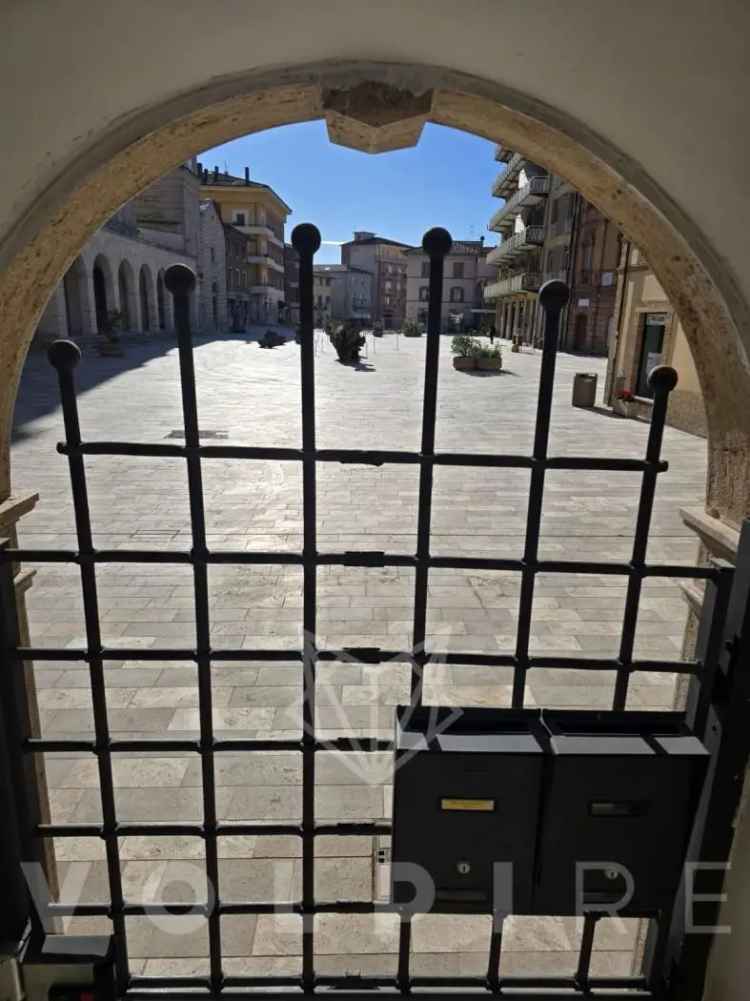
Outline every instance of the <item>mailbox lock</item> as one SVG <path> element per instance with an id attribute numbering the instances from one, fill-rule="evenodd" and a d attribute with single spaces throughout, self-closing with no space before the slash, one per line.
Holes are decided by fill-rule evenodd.
<path id="1" fill-rule="evenodd" d="M 471 864 L 465 861 L 461 861 L 457 863 L 456 868 L 457 872 L 461 875 L 466 875 L 470 873 L 471 869 Z"/>
<path id="2" fill-rule="evenodd" d="M 612 868 L 605 869 L 605 878 L 609 880 L 617 880 L 620 874 L 616 869 Z"/>

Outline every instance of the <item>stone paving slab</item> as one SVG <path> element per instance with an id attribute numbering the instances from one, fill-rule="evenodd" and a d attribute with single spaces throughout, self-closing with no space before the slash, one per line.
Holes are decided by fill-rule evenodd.
<path id="1" fill-rule="evenodd" d="M 340 367 L 321 336 L 316 341 L 318 447 L 418 449 L 425 341 L 390 336 L 369 343 L 366 371 Z M 201 426 L 226 433 L 226 444 L 300 446 L 299 357 L 294 343 L 266 352 L 240 338 L 197 341 L 195 356 Z M 109 548 L 189 549 L 192 542 L 183 461 L 97 456 L 86 462 L 96 545 Z M 113 360 L 85 355 L 79 368 L 81 425 L 87 440 L 128 439 L 162 443 L 181 423 L 175 344 L 157 338 Z M 301 469 L 296 463 L 210 459 L 203 466 L 208 544 L 212 549 L 298 551 L 302 543 Z M 540 354 L 506 352 L 504 373 L 477 379 L 451 369 L 447 337 L 442 340 L 436 447 L 444 451 L 530 453 Z M 418 480 L 416 467 L 321 464 L 318 470 L 318 545 L 321 552 L 362 548 L 409 554 L 415 550 Z M 435 468 L 431 548 L 436 555 L 522 556 L 529 476 L 524 469 Z M 540 544 L 542 559 L 628 560 L 639 491 L 638 476 L 560 470 L 547 473 Z M 12 454 L 14 487 L 40 490 L 40 505 L 19 525 L 22 546 L 76 548 L 65 460 L 54 451 L 62 431 L 53 373 L 42 356 L 32 353 L 24 371 Z M 194 641 L 194 602 L 190 567 L 123 563 L 96 568 L 104 642 L 113 647 L 190 646 Z M 287 649 L 301 644 L 302 576 L 300 567 L 219 565 L 209 569 L 211 633 L 215 647 Z M 415 577 L 409 570 L 321 567 L 318 576 L 319 643 L 406 649 L 410 643 Z M 514 651 L 520 581 L 516 574 L 441 570 L 430 574 L 426 646 L 429 651 Z M 609 575 L 541 575 L 536 579 L 531 651 L 584 657 L 611 656 L 617 649 L 627 581 Z M 108 661 L 105 674 L 110 726 L 116 736 L 197 736 L 200 728 L 196 666 L 166 661 Z M 297 740 L 302 729 L 300 664 L 270 661 L 211 664 L 215 727 L 223 735 Z M 408 667 L 397 662 L 374 666 L 351 663 L 319 665 L 316 715 L 319 737 L 391 735 L 394 705 L 409 698 Z M 117 754 L 113 766 L 118 814 L 122 820 L 201 819 L 201 764 L 194 753 Z M 221 754 L 215 760 L 218 811 L 224 820 L 298 820 L 302 806 L 299 754 Z M 573 374 L 581 368 L 603 375 L 604 361 L 561 354 L 558 363 L 550 443 L 551 455 L 643 456 L 648 426 L 569 406 Z M 671 469 L 658 480 L 649 559 L 692 564 L 698 548 L 676 511 L 702 502 L 706 471 L 706 442 L 667 427 L 663 447 Z M 299 894 L 301 844 L 297 838 L 236 836 L 219 839 L 221 892 L 224 899 Z M 377 819 L 390 816 L 390 755 L 321 753 L 317 759 L 316 814 L 325 819 Z M 395 973 L 397 928 L 391 917 L 320 915 L 316 945 L 320 972 Z M 221 920 L 227 974 L 297 974 L 300 968 L 301 924 L 294 915 Z M 201 838 L 122 838 L 123 875 L 129 895 L 190 894 L 193 868 L 200 887 L 205 855 Z M 415 920 L 412 967 L 414 973 L 484 974 L 489 931 L 485 919 L 429 916 Z M 86 646 L 78 568 L 40 566 L 28 599 L 33 643 L 74 648 Z M 558 974 L 575 968 L 580 931 L 566 919 L 512 919 L 505 929 L 501 969 L 505 974 Z M 172 917 L 165 928 L 128 918 L 132 970 L 152 975 L 206 973 L 207 929 Z M 35 665 L 43 734 L 92 736 L 90 683 L 86 664 L 61 659 Z M 320 838 L 315 890 L 321 899 L 372 899 L 375 883 L 372 838 Z M 511 669 L 433 663 L 425 671 L 424 699 L 428 704 L 508 706 L 512 689 Z M 102 817 L 96 764 L 85 755 L 45 755 L 53 821 L 95 822 Z M 686 606 L 673 582 L 645 581 L 636 637 L 636 656 L 677 658 L 681 648 Z M 611 704 L 612 674 L 560 668 L 528 673 L 527 705 L 601 708 Z M 636 968 L 637 922 L 598 924 L 592 971 L 622 976 Z M 62 874 L 75 889 L 76 865 L 91 864 L 84 876 L 85 894 L 107 895 L 103 845 L 97 838 L 55 839 Z M 665 709 L 673 705 L 674 677 L 634 675 L 627 704 L 634 708 Z M 110 929 L 107 919 L 71 918 L 65 928 L 76 933 Z"/>

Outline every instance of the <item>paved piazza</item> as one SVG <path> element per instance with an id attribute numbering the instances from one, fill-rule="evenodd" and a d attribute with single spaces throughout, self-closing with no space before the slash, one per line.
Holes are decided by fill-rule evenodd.
<path id="1" fill-rule="evenodd" d="M 368 355 L 359 368 L 341 367 L 322 335 L 316 335 L 318 447 L 418 449 L 425 339 L 368 338 Z M 225 444 L 300 446 L 299 348 L 292 342 L 268 351 L 244 337 L 197 341 L 195 357 L 201 426 Z M 163 442 L 182 427 L 174 342 L 160 338 L 128 346 L 121 360 L 86 354 L 78 368 L 83 438 Z M 95 543 L 105 548 L 190 548 L 186 476 L 183 460 L 94 457 L 87 462 Z M 439 450 L 530 453 L 540 353 L 505 353 L 501 375 L 458 373 L 450 365 L 449 338 L 442 338 L 436 445 Z M 296 551 L 302 547 L 301 473 L 295 463 L 206 460 L 203 468 L 209 542 L 211 549 Z M 417 467 L 318 466 L 318 542 L 321 552 L 362 548 L 414 553 L 418 497 Z M 529 473 L 522 470 L 438 467 L 434 478 L 433 553 L 517 557 L 522 553 Z M 40 505 L 20 523 L 22 546 L 75 548 L 66 461 L 54 451 L 62 432 L 53 373 L 42 353 L 31 353 L 23 379 L 13 451 L 14 488 L 39 490 Z M 563 559 L 628 559 L 640 482 L 638 474 L 548 472 L 540 556 Z M 190 567 L 123 564 L 98 569 L 100 611 L 105 644 L 124 647 L 188 646 L 195 635 Z M 301 573 L 298 567 L 225 566 L 210 567 L 212 643 L 217 647 L 290 647 L 301 643 Z M 413 599 L 413 573 L 391 569 L 320 568 L 319 644 L 408 648 Z M 519 581 L 510 573 L 434 571 L 430 579 L 427 640 L 429 650 L 512 651 Z M 616 653 L 625 593 L 624 582 L 611 576 L 567 578 L 549 574 L 538 579 L 532 627 L 532 651 L 594 658 Z M 171 662 L 111 662 L 106 673 L 110 728 L 115 735 L 179 736 L 198 733 L 198 694 L 195 668 Z M 213 665 L 214 723 L 218 733 L 276 738 L 300 734 L 301 690 L 299 665 L 272 663 Z M 408 698 L 408 676 L 399 664 L 320 666 L 317 705 L 321 735 L 391 734 L 394 706 Z M 117 755 L 114 764 L 118 818 L 132 822 L 201 818 L 200 762 L 190 755 Z M 216 757 L 219 815 L 230 820 L 297 820 L 301 815 L 301 765 L 297 754 L 257 754 Z M 558 360 L 550 454 L 642 457 L 648 426 L 569 405 L 574 372 L 595 370 L 602 390 L 604 361 L 562 354 Z M 693 563 L 698 545 L 678 518 L 678 507 L 701 504 L 705 485 L 706 442 L 668 427 L 663 450 L 671 469 L 659 478 L 649 556 L 654 561 Z M 128 838 L 121 841 L 125 895 L 131 899 L 200 899 L 205 893 L 200 838 Z M 222 899 L 289 900 L 300 892 L 301 868 L 296 839 L 230 837 L 220 841 Z M 371 820 L 390 815 L 389 755 L 320 754 L 316 808 L 318 819 Z M 391 915 L 320 915 L 316 940 L 321 972 L 395 972 L 398 926 Z M 222 918 L 227 973 L 286 973 L 300 970 L 301 919 L 286 915 Z M 206 971 L 207 935 L 202 918 L 127 919 L 132 967 L 145 973 Z M 484 972 L 489 938 L 488 918 L 428 916 L 414 922 L 414 972 L 459 973 Z M 76 568 L 40 567 L 28 599 L 33 645 L 80 647 L 85 633 Z M 574 968 L 580 931 L 573 919 L 517 919 L 507 922 L 502 971 L 559 974 Z M 35 668 L 43 735 L 91 734 L 90 682 L 83 662 L 41 662 Z M 372 838 L 321 839 L 316 873 L 320 898 L 366 900 L 382 892 L 382 866 L 374 866 Z M 93 822 L 102 816 L 95 762 L 81 755 L 47 755 L 53 821 Z M 442 705 L 509 705 L 511 670 L 437 665 L 428 670 L 424 700 Z M 674 583 L 649 580 L 644 588 L 635 655 L 678 657 L 687 609 Z M 612 698 L 613 676 L 573 670 L 531 671 L 526 692 L 528 706 L 606 707 Z M 83 882 L 85 899 L 107 899 L 102 843 L 81 837 L 56 842 L 66 900 Z M 631 972 L 637 923 L 606 921 L 598 925 L 593 971 L 616 975 Z M 629 706 L 656 710 L 672 706 L 673 678 L 633 678 Z M 98 919 L 67 919 L 70 931 L 95 929 Z"/>

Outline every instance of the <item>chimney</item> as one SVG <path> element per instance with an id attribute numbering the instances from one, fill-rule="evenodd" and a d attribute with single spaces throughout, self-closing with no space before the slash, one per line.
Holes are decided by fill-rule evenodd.
<path id="1" fill-rule="evenodd" d="M 208 168 L 204 168 L 202 172 L 202 178 L 203 184 L 208 184 L 209 182 L 209 173 Z"/>
<path id="2" fill-rule="evenodd" d="M 213 182 L 216 183 L 218 182 L 219 170 L 218 166 L 214 166 L 213 175 Z"/>
<path id="3" fill-rule="evenodd" d="M 249 187 L 250 179 L 250 171 L 248 166 L 246 166 L 244 170 L 245 181 L 245 185 Z"/>

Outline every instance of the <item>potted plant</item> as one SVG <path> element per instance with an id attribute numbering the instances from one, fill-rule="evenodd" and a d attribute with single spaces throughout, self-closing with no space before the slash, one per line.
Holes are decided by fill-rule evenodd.
<path id="1" fill-rule="evenodd" d="M 339 361 L 343 364 L 354 364 L 359 361 L 359 352 L 365 344 L 365 338 L 361 333 L 357 325 L 349 322 L 336 325 L 332 323 L 326 325 L 326 332 L 337 353 Z"/>
<path id="2" fill-rule="evenodd" d="M 632 390 L 625 388 L 621 388 L 616 391 L 613 409 L 616 414 L 627 417 L 634 416 L 633 410 L 634 410 L 633 404 L 635 400 L 635 395 Z"/>
<path id="3" fill-rule="evenodd" d="M 478 342 L 471 336 L 462 334 L 454 336 L 451 341 L 451 350 L 453 353 L 453 365 L 456 370 L 473 370 L 476 366 L 476 359 L 479 348 Z"/>
<path id="4" fill-rule="evenodd" d="M 103 320 L 103 325 L 102 333 L 105 339 L 98 346 L 99 353 L 103 356 L 110 356 L 119 357 L 123 355 L 123 351 L 120 345 L 120 341 L 119 332 L 123 325 L 124 318 L 122 312 L 118 310 L 109 310 Z"/>
<path id="5" fill-rule="evenodd" d="M 406 337 L 420 337 L 422 334 L 422 328 L 417 322 L 410 320 L 405 320 L 402 329 L 402 334 Z"/>
<path id="6" fill-rule="evenodd" d="M 480 347 L 475 356 L 476 369 L 490 371 L 500 371 L 502 368 L 502 354 L 499 347 Z"/>

